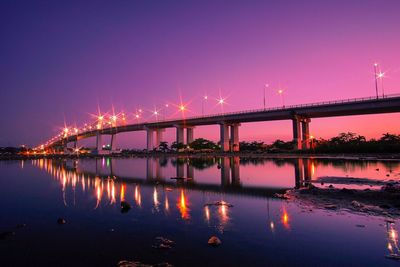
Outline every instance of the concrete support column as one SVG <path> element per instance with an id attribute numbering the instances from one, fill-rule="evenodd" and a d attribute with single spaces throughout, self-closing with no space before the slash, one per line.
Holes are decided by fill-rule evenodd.
<path id="1" fill-rule="evenodd" d="M 154 147 L 154 143 L 153 136 L 154 131 L 155 130 L 147 128 L 149 129 L 145 130 L 147 131 L 147 151 L 152 151 Z"/>
<path id="2" fill-rule="evenodd" d="M 74 143 L 74 152 L 78 147 L 78 140 L 75 140 Z"/>
<path id="3" fill-rule="evenodd" d="M 221 151 L 225 152 L 229 151 L 229 127 L 227 124 L 223 123 L 221 123 L 220 126 L 220 139 Z"/>
<path id="4" fill-rule="evenodd" d="M 148 180 L 152 180 L 154 179 L 153 168 L 153 159 L 151 158 L 147 158 L 146 163 L 146 179 Z"/>
<path id="5" fill-rule="evenodd" d="M 184 169 L 185 165 L 181 163 L 178 162 L 176 166 L 176 176 L 179 178 L 184 178 Z"/>
<path id="6" fill-rule="evenodd" d="M 102 144 L 103 146 L 102 140 L 102 136 L 100 132 L 97 132 L 96 139 L 96 147 L 97 153 L 101 153 L 100 152 L 102 149 Z"/>
<path id="7" fill-rule="evenodd" d="M 293 127 L 293 137 L 294 149 L 296 150 L 300 150 L 301 148 L 301 138 L 300 123 L 300 119 L 296 116 L 292 119 Z"/>
<path id="8" fill-rule="evenodd" d="M 232 184 L 235 185 L 240 185 L 240 158 L 237 156 L 236 156 L 232 158 L 231 164 L 231 168 Z"/>
<path id="9" fill-rule="evenodd" d="M 302 187 L 304 183 L 303 167 L 304 167 L 303 163 L 303 159 L 301 158 L 297 158 L 294 163 L 295 179 L 295 187 L 298 188 Z"/>
<path id="10" fill-rule="evenodd" d="M 187 131 L 186 134 L 187 134 L 186 137 L 187 137 L 186 140 L 186 144 L 188 144 L 188 145 L 193 142 L 194 138 L 194 127 L 190 127 L 186 128 L 186 130 Z"/>
<path id="11" fill-rule="evenodd" d="M 311 183 L 312 177 L 312 160 L 308 158 L 303 160 L 304 164 L 304 185 L 307 186 Z"/>
<path id="12" fill-rule="evenodd" d="M 116 134 L 112 134 L 111 137 L 111 151 L 115 151 L 116 149 Z"/>
<path id="13" fill-rule="evenodd" d="M 164 129 L 156 129 L 156 137 L 155 148 L 158 148 L 160 145 L 161 140 L 162 142 L 163 136 L 163 132 L 166 130 Z"/>
<path id="14" fill-rule="evenodd" d="M 180 126 L 177 126 L 176 129 L 176 142 L 179 143 L 184 143 L 184 128 Z"/>
<path id="15" fill-rule="evenodd" d="M 194 180 L 194 170 L 193 166 L 188 163 L 187 166 L 187 178 L 190 178 Z"/>
<path id="16" fill-rule="evenodd" d="M 310 119 L 306 118 L 301 121 L 302 131 L 302 149 L 305 150 L 310 149 L 310 140 L 309 127 Z"/>
<path id="17" fill-rule="evenodd" d="M 240 124 L 232 124 L 230 127 L 231 132 L 230 130 L 231 146 L 232 146 L 231 151 L 238 151 L 240 150 L 239 145 L 239 128 Z"/>
<path id="18" fill-rule="evenodd" d="M 230 159 L 227 157 L 222 157 L 221 160 L 221 185 L 224 186 L 228 186 L 230 183 Z"/>

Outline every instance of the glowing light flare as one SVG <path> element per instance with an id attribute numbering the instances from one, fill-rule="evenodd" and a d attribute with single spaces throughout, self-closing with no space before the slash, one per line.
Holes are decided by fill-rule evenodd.
<path id="1" fill-rule="evenodd" d="M 112 204 L 116 203 L 115 187 L 114 181 L 113 183 L 112 181 L 111 188 L 111 199 L 110 203 Z"/>
<path id="2" fill-rule="evenodd" d="M 377 74 L 377 78 L 379 79 L 383 79 L 385 77 L 385 73 L 383 72 L 381 72 Z"/>
<path id="3" fill-rule="evenodd" d="M 120 197 L 120 201 L 125 201 L 125 197 L 126 185 L 124 184 L 121 185 Z"/>
<path id="4" fill-rule="evenodd" d="M 134 198 L 136 203 L 140 208 L 141 205 L 141 197 L 140 190 L 138 185 L 136 185 L 135 188 L 134 194 Z"/>
<path id="5" fill-rule="evenodd" d="M 159 204 L 160 204 L 158 198 L 158 194 L 157 189 L 158 188 L 154 187 L 153 196 L 153 201 L 155 209 L 158 210 Z"/>
<path id="6" fill-rule="evenodd" d="M 210 220 L 210 211 L 208 206 L 205 206 L 204 209 L 205 217 L 208 223 Z"/>
<path id="7" fill-rule="evenodd" d="M 285 208 L 284 207 L 281 219 L 282 223 L 284 226 L 284 227 L 288 229 L 290 227 L 289 222 L 289 216 Z"/>
<path id="8" fill-rule="evenodd" d="M 275 228 L 274 222 L 271 221 L 270 224 L 270 229 L 273 231 Z"/>
<path id="9" fill-rule="evenodd" d="M 169 202 L 168 197 L 169 196 L 165 195 L 165 205 L 164 203 L 165 207 L 165 209 L 168 213 L 169 211 Z"/>
<path id="10" fill-rule="evenodd" d="M 181 214 L 181 218 L 185 220 L 191 219 L 190 218 L 190 217 L 187 200 L 183 190 L 181 190 L 181 191 L 178 203 L 177 202 L 177 206 Z"/>

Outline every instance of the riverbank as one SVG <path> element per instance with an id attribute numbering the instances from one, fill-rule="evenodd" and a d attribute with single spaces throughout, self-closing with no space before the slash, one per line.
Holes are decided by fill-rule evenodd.
<path id="1" fill-rule="evenodd" d="M 13 160 L 42 159 L 40 158 L 57 159 L 67 159 L 90 158 L 101 158 L 105 157 L 120 158 L 143 157 L 189 157 L 193 158 L 214 157 L 234 157 L 236 156 L 246 158 L 263 158 L 267 159 L 280 158 L 284 159 L 301 158 L 330 159 L 357 160 L 400 160 L 400 153 L 366 153 L 342 154 L 344 153 L 336 154 L 331 153 L 329 154 L 306 153 L 302 152 L 284 153 L 266 153 L 248 152 L 244 151 L 242 152 L 182 152 L 184 153 L 170 152 L 165 153 L 161 152 L 149 152 L 151 153 L 143 152 L 126 153 L 104 154 L 100 155 L 88 154 L 82 154 L 78 155 L 74 154 L 64 155 L 63 154 L 51 155 L 36 154 L 26 155 L 17 154 L 13 155 L 0 155 L 0 161 Z"/>

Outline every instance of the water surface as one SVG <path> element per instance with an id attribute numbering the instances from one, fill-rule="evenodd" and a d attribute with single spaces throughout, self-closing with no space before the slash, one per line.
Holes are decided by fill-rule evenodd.
<path id="1" fill-rule="evenodd" d="M 175 266 L 384 266 L 396 266 L 398 262 L 384 257 L 391 253 L 398 253 L 397 223 L 387 223 L 383 217 L 372 217 L 340 211 L 319 210 L 271 197 L 274 193 L 302 186 L 322 176 L 356 177 L 383 180 L 399 178 L 400 164 L 395 161 L 360 161 L 297 159 L 249 159 L 235 157 L 231 158 L 149 158 L 56 160 L 13 161 L 0 163 L 0 231 L 15 231 L 15 235 L 0 241 L 1 257 L 0 266 L 116 266 L 119 260 L 133 260 L 151 264 L 167 261 Z M 156 236 L 163 236 L 176 242 L 172 249 L 160 250 L 152 247 Z M 217 249 L 207 245 L 207 241 L 213 234 L 223 241 Z M 234 207 L 207 205 L 217 201 L 229 202 Z M 121 201 L 128 202 L 132 208 L 126 212 L 121 212 Z M 58 225 L 56 221 L 60 217 L 67 219 L 66 225 Z M 15 227 L 23 222 L 27 226 L 22 228 Z"/>

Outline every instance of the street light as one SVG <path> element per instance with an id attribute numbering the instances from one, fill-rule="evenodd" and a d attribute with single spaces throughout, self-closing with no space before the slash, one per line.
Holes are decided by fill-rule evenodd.
<path id="1" fill-rule="evenodd" d="M 378 63 L 374 63 L 374 67 L 375 81 L 376 97 L 378 100 L 378 83 L 377 78 L 378 80 L 377 71 Z"/>
<path id="2" fill-rule="evenodd" d="M 208 99 L 208 97 L 206 94 L 204 97 L 203 95 L 202 104 L 202 116 L 204 116 L 204 107 L 205 101 L 209 100 Z"/>
<path id="3" fill-rule="evenodd" d="M 280 90 L 279 88 L 278 93 L 281 97 L 282 107 L 284 108 L 285 107 L 284 98 L 284 92 L 281 88 Z"/>
<path id="4" fill-rule="evenodd" d="M 377 76 L 378 80 L 379 78 L 381 82 L 382 96 L 383 97 L 385 97 L 383 84 L 383 80 L 385 76 L 385 73 L 381 72 L 379 72 Z"/>
<path id="5" fill-rule="evenodd" d="M 266 90 L 269 86 L 269 84 L 265 84 L 264 88 L 263 103 L 264 111 L 266 108 Z"/>

